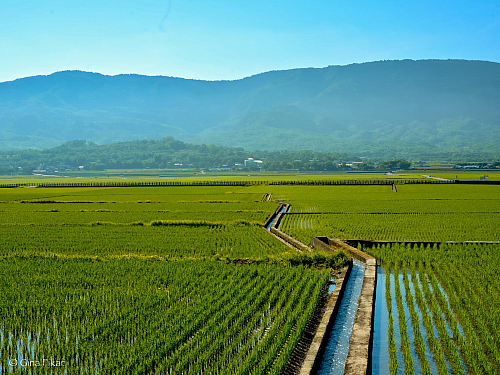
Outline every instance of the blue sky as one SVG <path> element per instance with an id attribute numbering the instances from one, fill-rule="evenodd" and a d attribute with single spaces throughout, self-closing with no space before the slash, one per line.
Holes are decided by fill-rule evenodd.
<path id="1" fill-rule="evenodd" d="M 500 61 L 500 0 L 488 1 L 441 0 L 437 1 L 339 0 L 319 1 L 245 0 L 133 0 L 0 0 L 0 81 L 70 69 L 93 71 L 111 75 L 125 73 L 174 76 L 201 79 L 236 79 L 265 71 L 304 67 L 320 67 L 378 60 L 407 59 L 462 59 Z"/>

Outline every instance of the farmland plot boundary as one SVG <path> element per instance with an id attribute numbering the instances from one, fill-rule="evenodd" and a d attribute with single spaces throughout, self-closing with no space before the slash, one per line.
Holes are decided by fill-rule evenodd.
<path id="1" fill-rule="evenodd" d="M 369 248 L 380 245 L 388 245 L 395 244 L 408 245 L 412 247 L 429 246 L 447 244 L 500 244 L 500 241 L 406 241 L 374 240 L 352 239 L 342 239 L 341 241 L 351 246 L 356 247 L 360 246 Z"/>

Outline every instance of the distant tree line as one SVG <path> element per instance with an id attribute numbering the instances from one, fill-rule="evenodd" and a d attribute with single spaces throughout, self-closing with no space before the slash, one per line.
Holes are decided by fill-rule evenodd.
<path id="1" fill-rule="evenodd" d="M 398 160 L 385 161 L 380 163 L 379 165 L 379 169 L 386 170 L 402 170 L 409 169 L 411 166 L 411 162 L 401 159 L 396 159 Z"/>
<path id="2" fill-rule="evenodd" d="M 170 137 L 166 137 L 160 140 L 149 140 L 131 141 L 100 145 L 84 140 L 75 140 L 66 142 L 59 146 L 44 150 L 0 151 L 0 174 L 31 174 L 35 170 L 43 169 L 45 173 L 75 169 L 98 171 L 106 169 L 150 169 L 193 168 L 198 169 L 221 168 L 235 170 L 263 170 L 274 171 L 289 170 L 312 171 L 357 170 L 379 170 L 408 169 L 412 163 L 401 159 L 376 163 L 371 160 L 349 157 L 345 154 L 332 152 L 316 152 L 307 150 L 297 151 L 249 151 L 239 148 L 211 145 L 200 145 L 185 143 Z M 244 165 L 244 160 L 252 158 L 263 160 L 261 164 Z"/>

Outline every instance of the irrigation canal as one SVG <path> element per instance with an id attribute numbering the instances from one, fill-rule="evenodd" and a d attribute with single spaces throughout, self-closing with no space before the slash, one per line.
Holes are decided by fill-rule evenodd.
<path id="1" fill-rule="evenodd" d="M 376 265 L 376 260 L 371 256 L 357 249 L 360 244 L 371 246 L 378 243 L 392 243 L 392 241 L 342 240 L 325 237 L 315 237 L 310 241 L 313 247 L 329 250 L 336 248 L 342 248 L 353 257 L 352 269 L 343 275 L 340 283 L 339 294 L 333 314 L 324 316 L 330 323 L 324 327 L 321 333 L 317 332 L 309 351 L 313 354 L 310 360 L 310 353 L 302 366 L 301 375 L 360 374 L 387 374 L 391 372 L 390 365 L 388 328 L 389 314 L 388 309 L 390 305 L 393 315 L 393 334 L 396 348 L 397 374 L 413 373 L 418 374 L 428 373 L 433 375 L 439 373 L 434 351 L 430 349 L 430 341 L 439 342 L 441 338 L 435 324 L 429 330 L 423 325 L 424 313 L 430 316 L 428 311 L 421 311 L 420 303 L 415 303 L 417 295 L 423 300 L 422 292 L 425 285 L 431 294 L 440 294 L 444 299 L 445 308 L 452 310 L 448 295 L 437 279 L 435 283 L 435 291 L 427 273 L 411 272 L 407 268 L 395 270 Z M 309 251 L 312 249 L 279 230 L 281 217 L 289 212 L 290 205 L 281 203 L 279 207 L 266 221 L 265 228 L 283 242 L 299 251 Z M 401 336 L 403 332 L 408 338 L 412 368 L 405 368 L 405 361 L 403 357 Z M 423 345 L 423 356 L 419 358 L 415 345 L 415 328 L 420 332 Z M 459 351 L 457 370 L 467 374 L 467 368 Z M 450 358 L 446 355 L 442 362 L 448 374 L 453 372 Z M 446 319 L 443 323 L 450 338 L 455 334 Z M 466 338 L 461 324 L 457 323 L 457 335 Z M 329 295 L 339 287 L 333 283 L 329 285 Z M 442 306 L 437 306 L 437 315 L 443 315 Z M 413 306 L 413 318 L 410 311 L 409 303 Z M 398 306 L 396 295 L 400 298 L 402 303 Z M 390 291 L 390 298 L 386 298 L 386 291 Z M 409 241 L 414 245 L 422 243 Z M 434 323 L 434 312 L 432 318 Z"/>
<path id="2" fill-rule="evenodd" d="M 328 334 L 328 338 L 320 364 L 317 373 L 319 375 L 343 375 L 349 350 L 349 345 L 350 341 L 358 304 L 358 300 L 360 295 L 363 282 L 365 266 L 363 262 L 353 259 L 353 264 L 344 292 L 336 317 L 331 330 Z"/>
<path id="3" fill-rule="evenodd" d="M 389 372 L 389 360 L 387 323 L 389 319 L 388 311 L 385 305 L 385 291 L 386 273 L 384 267 L 377 267 L 377 273 L 376 298 L 375 302 L 373 328 L 372 365 L 372 374 L 381 374 Z"/>
<path id="4" fill-rule="evenodd" d="M 267 224 L 265 225 L 265 229 L 268 231 L 270 231 L 272 225 L 275 221 L 278 215 L 283 213 L 287 210 L 287 206 L 286 205 L 282 205 L 268 220 Z M 279 223 L 277 227 L 279 230 Z"/>
<path id="5" fill-rule="evenodd" d="M 353 264 L 346 281 L 339 307 L 333 317 L 334 320 L 330 329 L 326 332 L 324 341 L 318 353 L 312 373 L 323 375 L 338 374 L 344 374 L 349 353 L 353 329 L 358 312 L 358 304 L 365 279 L 365 274 L 366 266 L 364 262 L 353 258 Z M 274 214 L 269 217 L 264 226 L 267 231 L 276 233 L 276 230 L 282 234 L 281 239 L 291 238 L 279 230 L 281 216 L 289 211 L 290 205 L 281 204 Z M 291 239 L 290 245 L 300 250 L 306 245 L 300 243 L 298 248 L 296 239 Z M 335 284 L 329 286 L 328 292 L 331 293 L 335 290 Z M 347 245 L 344 245 L 362 254 L 359 250 L 353 248 Z M 360 259 L 364 259 L 362 255 Z M 368 347 L 368 343 L 364 346 Z"/>
<path id="6" fill-rule="evenodd" d="M 411 277 L 408 270 L 398 270 L 397 274 L 392 270 L 380 266 L 376 268 L 375 298 L 371 305 L 373 317 L 370 323 L 372 328 L 369 348 L 366 374 L 390 374 L 389 341 L 387 327 L 389 316 L 387 306 L 389 302 L 392 306 L 392 310 L 395 315 L 393 330 L 396 347 L 401 348 L 401 332 L 405 331 L 411 343 L 410 347 L 413 367 L 410 372 L 417 374 L 421 374 L 428 371 L 431 374 L 438 374 L 437 366 L 427 338 L 428 333 L 423 325 L 423 317 L 418 305 L 414 306 L 419 322 L 419 330 L 422 334 L 424 343 L 427 371 L 422 369 L 414 344 L 415 339 L 406 298 L 407 293 L 416 299 L 415 282 L 420 290 L 424 284 L 428 284 L 432 293 L 432 287 L 426 275 L 421 275 L 416 271 L 416 278 Z M 348 368 L 351 355 L 350 351 L 357 341 L 352 329 L 356 326 L 357 315 L 363 315 L 362 299 L 361 295 L 367 281 L 367 276 L 366 272 L 369 267 L 364 256 L 371 257 L 350 245 L 359 245 L 349 240 L 345 242 L 325 237 L 318 237 L 312 245 L 327 248 L 340 245 L 353 255 L 353 262 L 352 267 L 346 278 L 346 282 L 338 308 L 332 319 L 334 319 L 330 329 L 326 331 L 325 338 L 318 353 L 313 370 L 306 374 L 335 375 L 358 373 Z M 281 204 L 274 214 L 269 217 L 264 228 L 269 231 L 276 230 L 283 235 L 282 240 L 289 241 L 289 245 L 301 250 L 297 245 L 297 241 L 279 230 L 281 216 L 289 211 L 289 205 Z M 403 310 L 398 313 L 403 314 L 406 326 L 399 327 L 400 321 L 397 317 L 398 311 L 396 299 L 396 294 L 400 294 L 403 304 Z M 404 374 L 406 370 L 402 353 L 399 349 L 397 355 L 398 368 L 397 373 Z M 386 301 L 386 282 L 390 285 L 391 299 Z M 409 291 L 405 290 L 403 272 L 407 272 Z M 448 297 L 442 286 L 438 285 L 441 293 L 449 304 Z M 462 370 L 466 373 L 466 368 L 460 354 L 459 357 Z M 436 338 L 440 337 L 435 326 L 431 334 Z M 445 358 L 448 374 L 452 370 L 447 358 Z M 451 336 L 453 331 L 445 321 L 446 329 Z M 328 292 L 332 293 L 336 285 L 331 283 Z M 459 335 L 464 335 L 462 327 L 458 324 Z M 400 287 L 396 292 L 396 285 Z M 307 246 L 300 243 L 303 248 Z M 375 263 L 375 258 L 370 260 Z"/>

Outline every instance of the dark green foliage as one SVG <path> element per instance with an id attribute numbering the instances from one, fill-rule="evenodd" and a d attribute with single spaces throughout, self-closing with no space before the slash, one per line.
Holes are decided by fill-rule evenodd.
<path id="1" fill-rule="evenodd" d="M 392 160 L 383 162 L 379 164 L 379 168 L 381 169 L 392 170 L 409 169 L 412 163 L 406 160 L 400 159 L 396 159 L 398 160 Z"/>
<path id="2" fill-rule="evenodd" d="M 57 170 L 64 171 L 65 168 L 83 166 L 85 170 L 94 170 L 132 168 L 209 168 L 215 166 L 224 166 L 234 169 L 236 163 L 241 163 L 249 157 L 258 157 L 265 160 L 262 168 L 268 170 L 298 169 L 303 170 L 335 170 L 339 168 L 335 162 L 337 160 L 345 160 L 346 156 L 338 153 L 323 153 L 304 150 L 300 151 L 265 151 L 251 152 L 238 148 L 210 145 L 198 145 L 181 142 L 171 137 L 166 137 L 161 140 L 153 140 L 131 141 L 102 145 L 80 140 L 66 142 L 59 146 L 44 150 L 29 150 L 5 152 L 0 152 L 0 174 L 30 174 L 41 165 L 50 174 Z"/>

